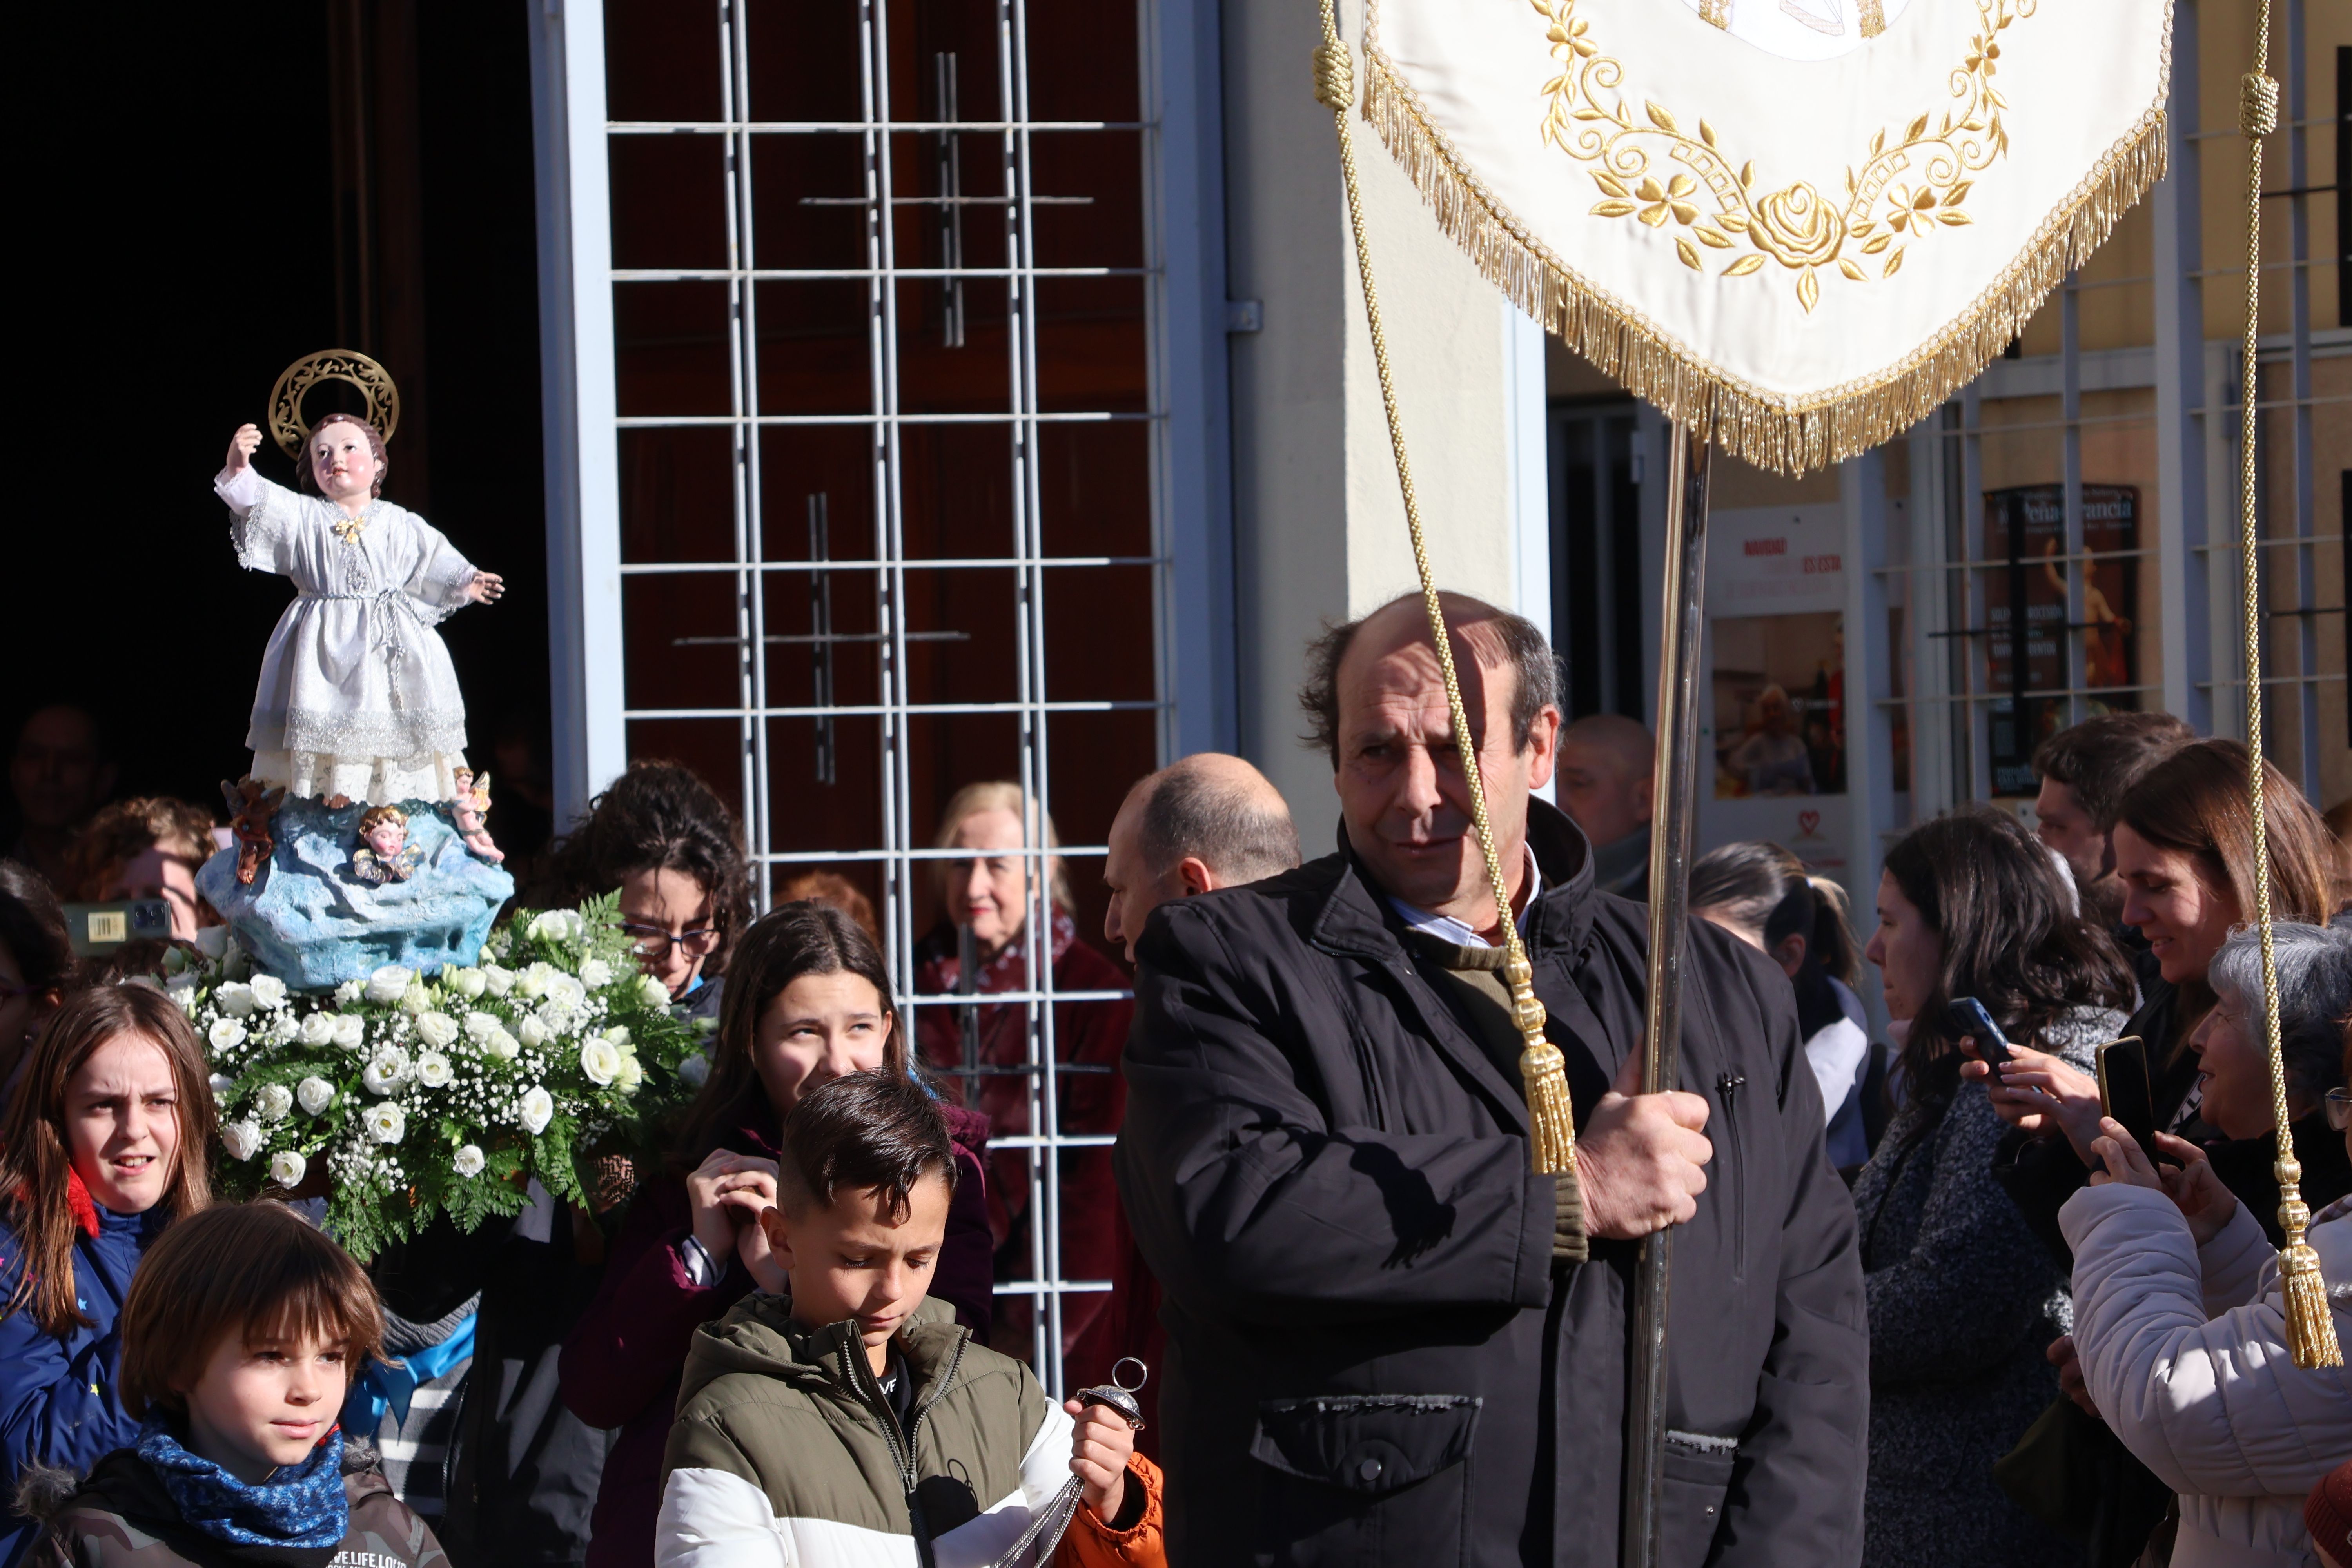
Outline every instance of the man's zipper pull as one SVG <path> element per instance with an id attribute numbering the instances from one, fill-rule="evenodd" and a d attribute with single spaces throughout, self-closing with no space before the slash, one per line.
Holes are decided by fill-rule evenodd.
<path id="1" fill-rule="evenodd" d="M 1732 1113 L 1737 1091 L 1746 1084 L 1745 1075 L 1730 1072 L 1726 1072 L 1719 1076 L 1716 1086 L 1727 1117 Z"/>

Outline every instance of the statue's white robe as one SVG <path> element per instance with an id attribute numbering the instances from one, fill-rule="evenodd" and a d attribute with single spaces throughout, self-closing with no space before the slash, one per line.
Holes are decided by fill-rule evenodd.
<path id="1" fill-rule="evenodd" d="M 250 775 L 267 786 L 285 785 L 290 796 L 345 796 L 374 804 L 455 798 L 454 771 L 464 766 L 464 705 L 446 647 L 433 627 L 463 605 L 476 569 L 441 533 L 402 507 L 377 500 L 356 537 L 347 542 L 334 531 L 345 514 L 320 497 L 299 495 L 263 479 L 250 466 L 214 487 L 235 516 L 231 537 L 242 566 L 289 576 L 300 593 L 278 621 L 264 657 L 247 743 L 254 754 Z"/>

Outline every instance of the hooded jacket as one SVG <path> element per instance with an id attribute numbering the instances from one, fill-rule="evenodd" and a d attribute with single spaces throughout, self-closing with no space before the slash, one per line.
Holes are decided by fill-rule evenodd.
<path id="1" fill-rule="evenodd" d="M 227 1544 L 187 1524 L 155 1471 L 129 1447 L 109 1454 L 85 1480 L 77 1481 L 70 1470 L 43 1469 L 32 1472 L 19 1489 L 19 1502 L 43 1525 L 26 1562 L 30 1568 L 229 1568 L 237 1564 L 265 1568 L 448 1568 L 448 1561 L 425 1521 L 394 1495 L 370 1445 L 348 1441 L 344 1447 L 343 1483 L 351 1523 L 338 1547 L 310 1549 Z"/>
<path id="2" fill-rule="evenodd" d="M 686 1368 L 677 1420 L 671 1429 L 655 1560 L 663 1568 L 984 1568 L 1011 1548 L 1070 1479 L 1073 1423 L 1022 1364 L 976 1343 L 943 1301 L 927 1300 L 895 1341 L 911 1382 L 903 1426 L 874 1376 L 852 1320 L 813 1331 L 792 1321 L 789 1299 L 758 1294 L 698 1333 Z M 1128 1475 L 1144 1502 L 1130 1528 L 1114 1531 L 1081 1505 L 1054 1562 L 1098 1568 L 1160 1563 L 1159 1489 L 1149 1461 L 1136 1459 Z"/>
<path id="3" fill-rule="evenodd" d="M 2180 1524 L 2169 1562 L 2177 1568 L 2316 1568 L 2303 1507 L 2311 1487 L 2352 1453 L 2352 1378 L 2342 1366 L 2298 1370 L 2287 1349 L 2276 1256 L 2249 1205 L 2242 1201 L 2219 1234 L 2200 1247 L 2168 1195 L 2133 1184 L 2087 1186 L 2066 1203 L 2060 1217 L 2074 1256 L 2074 1339 L 2087 1390 L 2118 1438 L 2179 1496 Z M 2318 1255 L 2339 1340 L 2352 1340 L 2352 1199 L 2315 1215 L 2307 1239 Z"/>
<path id="4" fill-rule="evenodd" d="M 77 1224 L 73 1258 L 76 1302 L 88 1325 L 70 1327 L 63 1336 L 47 1333 L 29 1310 L 0 1311 L 0 1436 L 7 1464 L 0 1498 L 13 1494 L 23 1473 L 37 1465 L 86 1472 L 108 1453 L 136 1441 L 140 1424 L 123 1414 L 114 1394 L 122 1353 L 118 1321 L 139 1260 L 171 1221 L 168 1203 L 135 1215 L 120 1215 L 93 1204 L 79 1174 L 68 1173 L 67 1200 Z M 0 1305 L 13 1296 L 26 1266 L 20 1235 L 13 1224 L 0 1223 Z M 33 1525 L 18 1515 L 0 1522 L 0 1568 L 14 1568 L 33 1539 Z"/>
<path id="5" fill-rule="evenodd" d="M 1138 1023 L 1128 1047 L 1129 1117 L 1117 1153 L 1120 1191 L 1144 1254 L 1163 1285 L 1170 1348 L 1160 1409 L 1171 1503 L 1171 1560 L 1192 1568 L 1253 1563 L 1381 1565 L 1616 1564 L 1635 1244 L 1593 1239 L 1585 1263 L 1555 1262 L 1559 1184 L 1530 1170 L 1524 1090 L 1456 1011 L 1458 989 L 1406 949 L 1401 920 L 1342 836 L 1340 852 L 1268 880 L 1160 905 L 1139 945 Z M 1713 1157 L 1695 1218 L 1674 1233 L 1662 1563 L 1849 1566 L 1859 1559 L 1868 1395 L 1864 1302 L 1851 1201 L 1823 1153 L 1822 1109 L 1785 973 L 1736 937 L 1694 919 L 1685 948 L 1680 1085 L 1707 1100 Z M 1563 1052 L 1580 1128 L 1642 1035 L 1648 912 L 1594 887 L 1585 839 L 1561 812 L 1530 801 L 1528 836 L 1543 881 L 1521 920 L 1549 1040 Z"/>

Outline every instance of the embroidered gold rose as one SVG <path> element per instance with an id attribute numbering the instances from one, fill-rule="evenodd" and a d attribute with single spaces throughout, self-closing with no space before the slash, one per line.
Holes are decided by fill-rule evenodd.
<path id="1" fill-rule="evenodd" d="M 1542 136 L 1588 168 L 1603 198 L 1590 209 L 1595 216 L 1633 219 L 1672 236 L 1681 263 L 1706 272 L 1702 248 L 1738 251 L 1719 275 L 1743 277 L 1774 263 L 1797 273 L 1796 296 L 1809 313 L 1819 300 L 1819 269 L 1830 268 L 1856 283 L 1891 277 L 1902 267 L 1907 247 L 1940 229 L 1971 223 L 1962 205 L 1977 174 L 2007 153 L 2008 138 L 2000 118 L 2006 104 L 1994 87 L 2001 30 L 2033 14 L 2039 0 L 1977 0 L 1980 25 L 1963 62 L 1952 71 L 1951 105 L 1920 113 L 1897 136 L 1880 130 L 1858 168 L 1848 166 L 1834 195 L 1801 180 L 1759 194 L 1753 161 L 1734 167 L 1707 121 L 1687 134 L 1671 110 L 1645 98 L 1638 119 L 1623 89 L 1624 67 L 1601 52 L 1576 0 L 1530 0 L 1546 21 L 1549 52 L 1560 69 L 1542 89 L 1547 103 Z"/>

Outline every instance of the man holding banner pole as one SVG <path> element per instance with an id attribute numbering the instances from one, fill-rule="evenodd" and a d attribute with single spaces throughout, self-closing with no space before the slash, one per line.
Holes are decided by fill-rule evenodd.
<path id="1" fill-rule="evenodd" d="M 1536 628 L 1489 605 L 1451 595 L 1444 605 L 1512 910 L 1576 1106 L 1574 1170 L 1531 1171 L 1516 1024 L 1498 974 L 1502 926 L 1475 837 L 1435 650 L 1417 596 L 1333 630 L 1315 649 L 1305 703 L 1331 754 L 1344 820 L 1338 852 L 1270 880 L 1161 906 L 1139 943 L 1138 1021 L 1125 1061 L 1130 1100 L 1117 1164 L 1127 1213 L 1164 1290 L 1171 1345 L 1161 1406 L 1174 1560 L 1181 1563 L 1608 1564 L 1619 1560 L 1631 1315 L 1640 1237 L 1675 1226 L 1660 1563 L 1852 1564 L 1859 1560 L 1867 1416 L 1865 1318 L 1851 1205 L 1822 1152 L 1821 1115 L 1783 975 L 1736 941 L 1697 921 L 1685 934 L 1679 1094 L 1637 1094 L 1649 921 L 1640 906 L 1594 889 L 1590 847 L 1568 817 L 1532 795 L 1551 773 L 1559 725 L 1556 665 Z"/>

